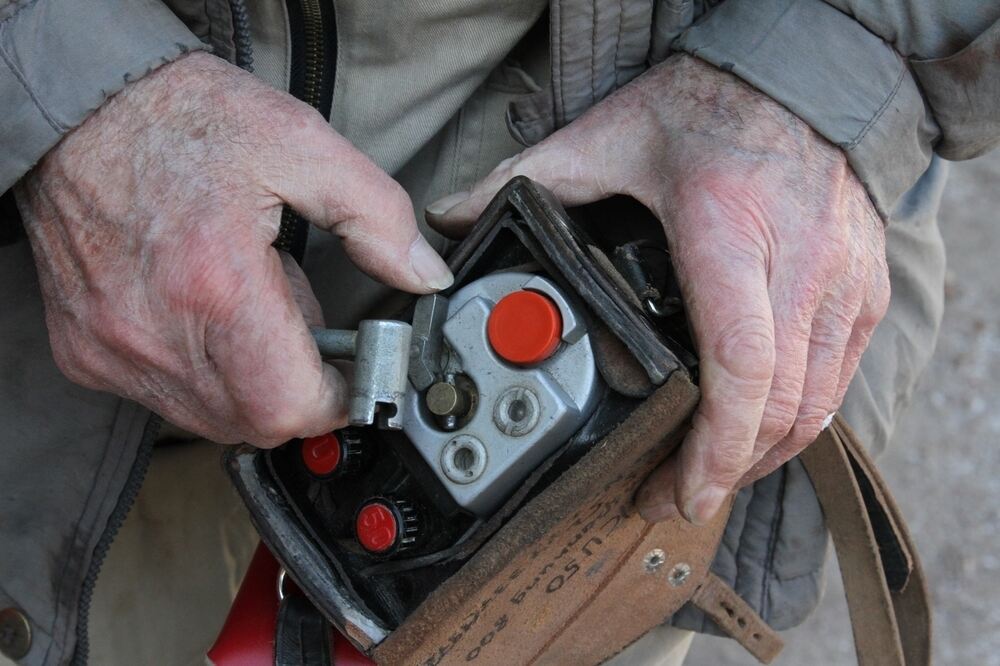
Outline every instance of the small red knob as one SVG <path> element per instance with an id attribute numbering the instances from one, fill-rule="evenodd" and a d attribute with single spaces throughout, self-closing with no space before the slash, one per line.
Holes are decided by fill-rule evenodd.
<path id="1" fill-rule="evenodd" d="M 382 501 L 372 501 L 361 508 L 357 515 L 356 522 L 356 535 L 359 543 L 368 551 L 374 553 L 383 553 L 393 548 L 399 536 L 399 523 L 395 513 L 392 508 Z"/>
<path id="2" fill-rule="evenodd" d="M 328 433 L 323 435 L 303 439 L 301 451 L 303 461 L 309 471 L 318 476 L 326 476 L 334 473 L 340 464 L 343 456 L 342 446 L 340 441 L 334 433 Z"/>
<path id="3" fill-rule="evenodd" d="M 521 365 L 530 365 L 539 363 L 550 357 L 558 347 L 562 332 L 562 319 L 558 307 L 549 297 L 536 291 L 521 290 L 504 296 L 494 307 L 489 317 L 487 331 L 491 346 L 498 355 L 509 362 Z"/>

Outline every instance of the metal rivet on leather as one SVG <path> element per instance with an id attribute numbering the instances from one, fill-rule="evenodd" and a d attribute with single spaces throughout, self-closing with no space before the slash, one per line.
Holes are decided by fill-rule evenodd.
<path id="1" fill-rule="evenodd" d="M 666 560 L 665 552 L 659 548 L 654 548 L 645 555 L 643 562 L 647 573 L 654 573 L 660 569 Z"/>
<path id="2" fill-rule="evenodd" d="M 10 659 L 17 660 L 27 655 L 31 645 L 31 628 L 29 622 L 22 612 L 15 608 L 7 608 L 0 611 L 0 653 Z"/>
<path id="3" fill-rule="evenodd" d="M 690 565 L 684 562 L 680 562 L 671 571 L 668 577 L 670 585 L 674 587 L 679 587 L 685 583 L 692 573 L 692 569 Z"/>

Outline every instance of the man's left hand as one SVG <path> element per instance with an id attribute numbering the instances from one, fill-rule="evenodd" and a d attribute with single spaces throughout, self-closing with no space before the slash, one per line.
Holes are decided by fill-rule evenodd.
<path id="1" fill-rule="evenodd" d="M 455 235 L 465 230 L 508 179 L 523 174 L 545 185 L 566 205 L 580 205 L 621 193 L 632 196 L 651 210 L 663 223 L 700 356 L 701 398 L 690 432 L 678 451 L 650 476 L 636 497 L 641 514 L 654 522 L 682 515 L 696 524 L 710 520 L 733 490 L 776 469 L 812 442 L 840 404 L 874 328 L 888 308 L 889 285 L 883 224 L 843 154 L 783 107 L 734 76 L 688 56 L 676 56 L 655 67 L 546 140 L 503 163 L 469 193 L 457 193 L 427 207 L 432 224 Z"/>

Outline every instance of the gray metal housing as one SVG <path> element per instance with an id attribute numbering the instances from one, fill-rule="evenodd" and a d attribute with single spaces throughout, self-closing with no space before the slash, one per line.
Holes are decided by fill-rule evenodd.
<path id="1" fill-rule="evenodd" d="M 410 384 L 406 398 L 404 431 L 459 505 L 478 515 L 489 516 L 530 472 L 583 425 L 596 406 L 601 382 L 583 318 L 552 281 L 539 276 L 513 272 L 490 275 L 461 288 L 450 298 L 443 332 L 447 373 L 464 374 L 474 382 L 478 396 L 475 412 L 460 429 L 445 432 L 425 406 L 423 393 Z M 541 292 L 554 300 L 562 317 L 563 325 L 560 346 L 550 358 L 533 367 L 516 367 L 497 356 L 488 341 L 487 323 L 492 307 L 505 295 L 523 289 Z"/>

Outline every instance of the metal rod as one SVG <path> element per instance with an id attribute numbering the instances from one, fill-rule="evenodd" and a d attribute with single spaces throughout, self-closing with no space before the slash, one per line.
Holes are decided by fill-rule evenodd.
<path id="1" fill-rule="evenodd" d="M 357 332 L 352 330 L 346 330 L 315 328 L 311 328 L 310 331 L 316 343 L 321 356 L 331 358 L 354 358 L 356 351 Z"/>

